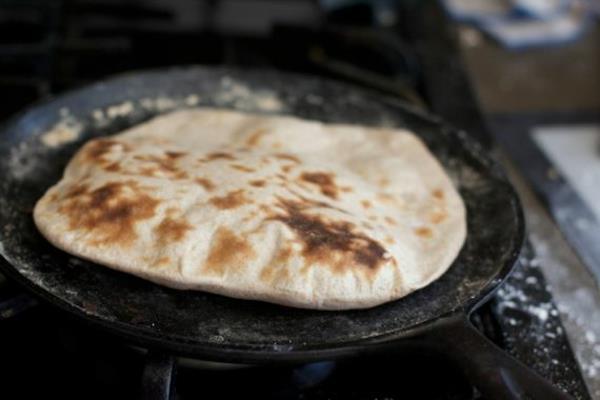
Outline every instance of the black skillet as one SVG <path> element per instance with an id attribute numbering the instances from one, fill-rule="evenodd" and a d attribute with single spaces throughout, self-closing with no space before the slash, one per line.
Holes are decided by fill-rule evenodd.
<path id="1" fill-rule="evenodd" d="M 519 253 L 524 235 L 524 220 L 517 196 L 497 165 L 467 136 L 392 99 L 350 86 L 309 77 L 269 71 L 193 67 L 128 74 L 68 93 L 32 108 L 12 120 L 0 133 L 0 170 L 4 172 L 0 188 L 0 253 L 9 263 L 2 263 L 4 273 L 41 298 L 99 327 L 151 349 L 210 360 L 240 363 L 305 362 L 355 355 L 369 351 L 390 350 L 409 343 L 434 347 L 450 356 L 488 399 L 515 398 L 555 399 L 568 397 L 485 339 L 468 323 L 468 315 L 491 295 L 511 272 Z M 67 161 L 82 143 L 92 137 L 111 134 L 167 110 L 196 104 L 290 114 L 323 121 L 406 127 L 419 135 L 440 160 L 455 182 L 465 201 L 468 212 L 468 237 L 460 254 L 447 273 L 434 283 L 401 300 L 367 310 L 326 312 L 292 309 L 258 302 L 242 301 L 205 293 L 171 290 L 73 257 L 51 246 L 36 230 L 31 217 L 32 206 L 47 188 L 58 180 Z M 40 137 L 66 115 L 82 131 L 75 141 L 49 148 Z M 99 118 L 109 113 L 113 118 Z"/>

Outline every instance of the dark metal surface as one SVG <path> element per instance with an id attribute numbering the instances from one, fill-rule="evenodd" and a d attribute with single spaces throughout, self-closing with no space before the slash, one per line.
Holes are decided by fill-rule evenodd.
<path id="1" fill-rule="evenodd" d="M 412 45 L 418 55 L 423 79 L 423 91 L 431 112 L 442 117 L 446 121 L 457 127 L 464 130 L 491 149 L 493 144 L 478 105 L 476 94 L 470 83 L 469 77 L 466 72 L 457 39 L 457 25 L 451 22 L 438 3 L 434 1 L 423 1 L 414 6 L 407 6 L 403 24 Z"/>
<path id="2" fill-rule="evenodd" d="M 150 352 L 146 355 L 146 362 L 142 376 L 141 393 L 140 399 L 145 400 L 169 400 L 174 398 L 175 378 L 177 366 L 174 356 L 170 356 L 163 353 Z"/>
<path id="3" fill-rule="evenodd" d="M 454 311 L 468 311 L 488 296 L 509 273 L 518 254 L 523 237 L 523 220 L 517 198 L 497 166 L 484 154 L 475 142 L 432 119 L 412 111 L 398 102 L 353 87 L 302 76 L 265 71 L 190 68 L 129 74 L 70 93 L 34 108 L 14 119 L 1 133 L 0 169 L 8 172 L 0 186 L 0 217 L 5 223 L 0 233 L 0 252 L 12 266 L 6 273 L 48 301 L 95 324 L 139 343 L 211 359 L 260 362 L 278 360 L 320 359 L 357 353 L 367 345 L 382 344 L 417 332 L 416 327 Z M 113 133 L 151 117 L 158 112 L 140 106 L 144 99 L 167 98 L 184 105 L 186 97 L 193 94 L 200 96 L 199 105 L 240 106 L 236 92 L 222 101 L 224 78 L 245 84 L 253 91 L 267 90 L 276 93 L 283 106 L 278 112 L 326 121 L 407 127 L 417 133 L 437 156 L 456 183 L 467 206 L 469 235 L 460 256 L 445 275 L 429 286 L 401 300 L 368 310 L 344 312 L 321 312 L 286 308 L 263 303 L 242 301 L 204 293 L 172 290 L 77 259 L 49 245 L 35 229 L 31 216 L 31 208 L 47 188 L 58 180 L 65 164 L 80 145 L 89 138 Z M 78 141 L 56 148 L 47 148 L 38 137 L 57 122 L 64 107 L 84 128 Z M 133 112 L 102 125 L 94 123 L 92 112 L 131 100 Z M 254 109 L 251 103 L 243 103 L 244 108 Z M 325 99 L 317 105 L 315 97 Z"/>

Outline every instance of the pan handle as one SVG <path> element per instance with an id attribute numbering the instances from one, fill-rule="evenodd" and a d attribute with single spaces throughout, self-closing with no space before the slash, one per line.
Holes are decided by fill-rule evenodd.
<path id="1" fill-rule="evenodd" d="M 177 365 L 174 356 L 151 350 L 148 351 L 142 376 L 142 385 L 140 393 L 140 399 L 147 400 L 169 400 L 174 399 L 176 370 Z"/>
<path id="2" fill-rule="evenodd" d="M 513 400 L 522 399 L 545 400 L 567 400 L 572 398 L 520 362 L 509 355 L 499 348 L 477 331 L 464 314 L 460 313 L 437 321 L 439 326 L 425 334 L 426 343 L 447 356 L 461 367 L 470 382 L 481 391 L 484 398 L 494 400 Z"/>

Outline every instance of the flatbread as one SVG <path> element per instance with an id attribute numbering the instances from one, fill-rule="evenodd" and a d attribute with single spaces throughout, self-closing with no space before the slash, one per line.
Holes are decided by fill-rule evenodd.
<path id="1" fill-rule="evenodd" d="M 237 298 L 261 300 L 296 307 L 333 310 L 370 307 L 402 297 L 432 282 L 447 270 L 461 248 L 466 234 L 465 206 L 446 173 L 419 138 L 406 130 L 320 123 L 286 116 L 268 116 L 217 109 L 200 108 L 173 112 L 127 130 L 117 135 L 89 140 L 67 165 L 62 180 L 47 191 L 34 208 L 34 221 L 41 232 L 51 243 L 67 252 L 169 287 L 207 291 Z"/>

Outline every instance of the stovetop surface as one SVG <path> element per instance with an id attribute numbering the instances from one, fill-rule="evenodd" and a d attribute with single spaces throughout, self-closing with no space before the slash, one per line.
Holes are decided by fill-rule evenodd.
<path id="1" fill-rule="evenodd" d="M 419 349 L 404 349 L 399 353 L 346 359 L 341 361 L 304 365 L 261 367 L 223 365 L 181 360 L 177 378 L 177 398 L 186 399 L 217 393 L 223 398 L 345 399 L 398 399 L 417 394 L 423 399 L 479 399 L 479 393 L 467 383 L 461 372 L 442 356 Z M 138 394 L 144 365 L 143 352 L 44 305 L 40 306 L 10 319 L 0 321 L 0 342 L 2 346 L 3 389 L 10 393 L 20 393 L 25 398 L 44 396 L 64 398 L 130 398 Z M 587 395 L 567 341 L 555 306 L 531 247 L 527 245 L 514 273 L 490 303 L 474 313 L 472 320 L 481 331 L 511 354 L 579 399 L 586 399 Z"/>
<path id="2" fill-rule="evenodd" d="M 264 66 L 322 75 L 365 85 L 396 96 L 419 107 L 426 107 L 489 143 L 453 43 L 452 31 L 435 6 L 402 10 L 396 17 L 396 26 L 377 33 L 361 20 L 344 25 L 345 14 L 335 16 L 335 24 L 319 28 L 278 25 L 268 35 L 254 36 L 217 33 L 195 28 L 193 23 L 169 29 L 168 19 L 177 13 L 163 10 L 152 2 L 140 2 L 142 10 L 123 9 L 109 1 L 97 1 L 94 6 L 74 0 L 52 3 L 31 1 L 24 5 L 1 6 L 12 22 L 0 28 L 26 34 L 0 45 L 0 55 L 10 55 L 0 62 L 0 95 L 9 106 L 4 109 L 3 118 L 34 100 L 120 71 L 164 65 L 198 63 Z M 207 393 L 218 393 L 220 397 L 315 399 L 394 399 L 407 397 L 429 399 L 478 399 L 478 392 L 468 385 L 461 372 L 440 356 L 419 351 L 351 359 L 336 363 L 289 367 L 220 369 L 179 367 L 177 391 L 179 398 L 196 398 Z M 115 339 L 93 330 L 44 305 L 39 305 L 31 310 L 0 322 L 0 342 L 2 353 L 3 390 L 22 394 L 22 398 L 38 396 L 66 398 L 130 398 L 138 394 L 144 362 L 140 352 Z M 538 261 L 527 244 L 516 271 L 492 300 L 473 315 L 473 323 L 499 346 L 579 399 L 589 398 Z M 0 282 L 0 294 L 14 289 Z M 125 13 L 132 23 L 123 22 Z"/>

